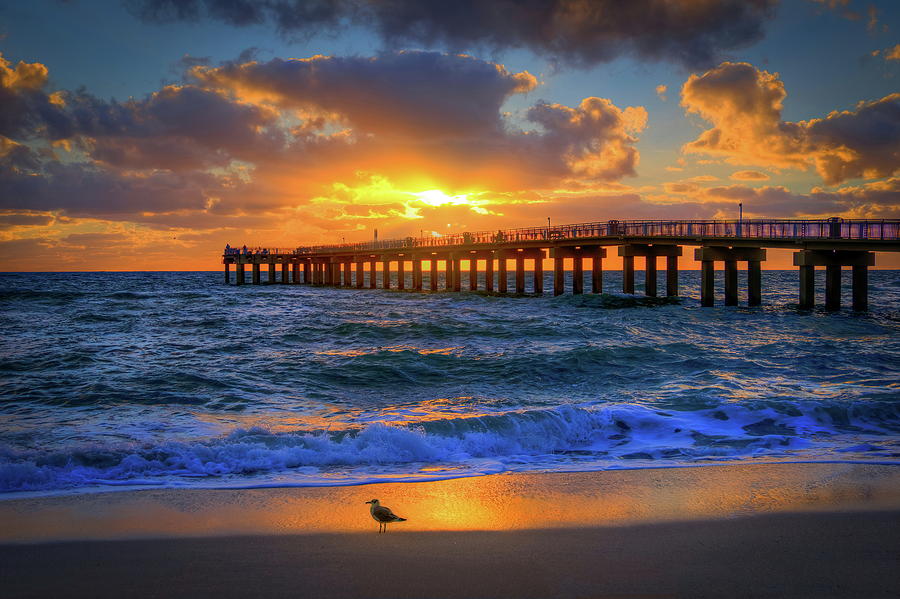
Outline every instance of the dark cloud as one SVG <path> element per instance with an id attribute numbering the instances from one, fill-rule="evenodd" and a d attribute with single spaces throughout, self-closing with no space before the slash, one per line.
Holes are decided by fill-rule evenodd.
<path id="1" fill-rule="evenodd" d="M 53 223 L 56 219 L 51 214 L 32 212 L 10 212 L 0 211 L 0 230 L 16 227 L 29 226 L 47 226 Z"/>
<path id="2" fill-rule="evenodd" d="M 97 160 L 129 168 L 163 168 L 181 170 L 227 164 L 234 158 L 250 159 L 262 151 L 269 152 L 285 143 L 281 129 L 272 127 L 278 116 L 275 111 L 256 105 L 234 101 L 215 91 L 191 86 L 168 86 L 142 99 L 123 102 L 101 100 L 83 91 L 50 93 L 46 92 L 47 70 L 41 63 L 19 63 L 14 70 L 0 55 L 0 136 L 8 140 L 74 141 L 78 147 Z M 31 161 L 35 155 L 20 147 L 8 149 L 5 142 L 0 147 L 0 155 L 15 154 L 5 161 L 11 166 L 13 159 L 18 159 L 20 167 L 36 168 Z"/>
<path id="3" fill-rule="evenodd" d="M 711 67 L 724 53 L 762 39 L 764 23 L 773 15 L 777 0 L 459 0 L 450 3 L 437 0 L 126 0 L 126 4 L 137 17 L 149 22 L 194 21 L 209 18 L 238 26 L 272 23 L 282 34 L 308 36 L 327 30 L 334 30 L 349 25 L 371 27 L 392 47 L 411 44 L 421 47 L 441 47 L 449 50 L 527 48 L 543 56 L 577 65 L 588 65 L 611 60 L 626 54 L 648 59 L 672 61 L 692 67 Z"/>
<path id="4" fill-rule="evenodd" d="M 465 56 L 426 52 L 395 52 L 372 57 L 338 57 L 316 56 L 304 59 L 274 59 L 268 62 L 231 63 L 217 68 L 194 68 L 191 75 L 201 84 L 233 91 L 239 94 L 246 91 L 275 97 L 280 106 L 298 108 L 324 114 L 340 114 L 353 128 L 362 132 L 393 136 L 422 137 L 426 136 L 457 137 L 498 133 L 501 127 L 500 106 L 511 95 L 532 90 L 538 83 L 528 72 L 510 73 L 501 65 Z"/>
<path id="5" fill-rule="evenodd" d="M 217 188 L 216 179 L 209 175 L 198 173 L 184 175 L 163 171 L 142 175 L 130 175 L 78 163 L 66 164 L 51 161 L 39 172 L 25 172 L 7 168 L 0 161 L 0 210 L 64 211 L 71 216 L 107 217 L 119 220 L 125 216 L 137 216 L 142 212 L 165 212 L 183 210 L 202 210 L 207 206 L 210 191 Z"/>

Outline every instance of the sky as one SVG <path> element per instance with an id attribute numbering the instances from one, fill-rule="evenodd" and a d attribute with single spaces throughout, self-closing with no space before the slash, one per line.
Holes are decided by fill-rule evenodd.
<path id="1" fill-rule="evenodd" d="M 368 240 L 459 232 L 619 219 L 736 218 L 741 203 L 744 218 L 899 218 L 900 210 L 900 4 L 894 0 L 462 0 L 455 2 L 388 0 L 0 0 L 0 270 L 217 270 L 224 244 L 279 247 Z M 789 267 L 791 257 L 784 251 L 768 267 Z M 879 256 L 879 266 L 900 267 L 897 256 Z"/>

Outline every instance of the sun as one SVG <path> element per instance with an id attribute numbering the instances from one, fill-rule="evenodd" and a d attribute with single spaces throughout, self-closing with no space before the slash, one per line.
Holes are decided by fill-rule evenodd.
<path id="1" fill-rule="evenodd" d="M 462 194 L 451 196 L 440 190 L 436 189 L 411 193 L 422 202 L 427 205 L 437 207 L 447 205 L 470 205 L 468 194 Z"/>

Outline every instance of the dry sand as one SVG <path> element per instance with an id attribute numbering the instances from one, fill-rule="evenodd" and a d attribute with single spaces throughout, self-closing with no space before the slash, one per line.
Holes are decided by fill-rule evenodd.
<path id="1" fill-rule="evenodd" d="M 1 597 L 251 597 L 260 596 L 358 597 L 900 597 L 900 467 L 822 464 L 751 466 L 543 475 L 504 475 L 418 484 L 389 484 L 339 488 L 224 491 L 150 491 L 0 501 L 0 582 Z M 389 534 L 379 535 L 362 502 L 375 496 L 411 521 L 391 526 Z"/>

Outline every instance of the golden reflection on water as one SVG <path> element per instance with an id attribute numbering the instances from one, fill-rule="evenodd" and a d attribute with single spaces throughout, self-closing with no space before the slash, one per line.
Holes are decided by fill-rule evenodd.
<path id="1" fill-rule="evenodd" d="M 656 521 L 722 518 L 768 512 L 854 509 L 900 508 L 900 468 L 841 464 L 795 464 L 619 471 L 573 474 L 496 475 L 421 483 L 390 483 L 345 487 L 203 491 L 163 490 L 0 501 L 0 541 L 87 538 L 103 538 L 330 532 L 374 532 L 377 528 L 364 503 L 374 497 L 409 521 L 390 525 L 391 532 L 450 530 L 501 530 L 622 525 Z"/>
<path id="2" fill-rule="evenodd" d="M 412 345 L 396 345 L 392 346 L 377 346 L 369 348 L 360 348 L 341 350 L 331 350 L 316 352 L 319 355 L 323 355 L 349 357 L 357 357 L 384 352 L 413 352 L 422 355 L 451 355 L 462 349 L 458 346 L 443 348 L 422 348 Z"/>

